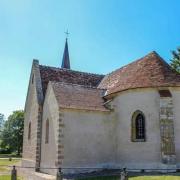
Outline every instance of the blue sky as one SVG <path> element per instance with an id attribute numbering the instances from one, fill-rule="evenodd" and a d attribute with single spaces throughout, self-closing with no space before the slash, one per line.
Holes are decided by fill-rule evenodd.
<path id="1" fill-rule="evenodd" d="M 143 56 L 153 50 L 156 50 L 165 60 L 169 61 L 171 55 L 170 51 L 180 46 L 180 15 L 179 10 L 180 4 L 179 0 L 109 0 L 15 0 L 0 0 L 0 98 L 0 113 L 4 113 L 6 117 L 14 110 L 23 109 L 28 86 L 29 76 L 33 58 L 39 59 L 40 63 L 51 66 L 60 66 L 62 58 L 65 39 L 64 31 L 68 29 L 70 33 L 69 40 L 69 49 L 72 69 L 83 71 L 105 74 Z"/>

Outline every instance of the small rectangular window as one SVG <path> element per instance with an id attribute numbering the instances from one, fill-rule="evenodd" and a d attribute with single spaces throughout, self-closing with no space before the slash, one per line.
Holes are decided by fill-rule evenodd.
<path id="1" fill-rule="evenodd" d="M 46 126 L 45 139 L 45 144 L 48 144 L 49 142 L 49 120 L 47 118 L 46 122 Z"/>
<path id="2" fill-rule="evenodd" d="M 31 138 L 31 121 L 28 126 L 28 140 L 32 139 Z"/>
<path id="3" fill-rule="evenodd" d="M 172 97 L 172 95 L 170 91 L 168 90 L 159 90 L 160 97 Z"/>
<path id="4" fill-rule="evenodd" d="M 32 85 L 34 82 L 34 73 L 32 76 Z"/>

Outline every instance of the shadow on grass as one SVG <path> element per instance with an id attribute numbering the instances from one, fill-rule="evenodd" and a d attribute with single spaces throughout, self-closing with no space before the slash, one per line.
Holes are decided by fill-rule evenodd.
<path id="1" fill-rule="evenodd" d="M 21 155 L 13 154 L 0 154 L 0 158 L 21 158 L 22 156 Z"/>

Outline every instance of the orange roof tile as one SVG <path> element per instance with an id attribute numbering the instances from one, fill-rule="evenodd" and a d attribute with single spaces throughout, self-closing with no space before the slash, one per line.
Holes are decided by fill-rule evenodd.
<path id="1" fill-rule="evenodd" d="M 104 100 L 102 97 L 104 94 L 104 90 L 99 89 L 86 86 L 79 85 L 75 84 L 71 84 L 60 82 L 50 82 L 52 86 L 59 105 L 59 106 L 63 108 L 80 109 L 86 110 L 105 111 L 110 111 L 104 107 Z"/>
<path id="2" fill-rule="evenodd" d="M 105 75 L 100 75 L 96 74 L 81 72 L 72 70 L 63 68 L 57 68 L 53 67 L 45 66 L 40 65 L 39 68 L 40 68 L 40 72 L 42 84 L 43 92 L 45 94 L 49 80 L 50 81 L 62 82 L 76 84 L 88 86 L 97 87 L 100 82 L 104 76 Z"/>
<path id="3" fill-rule="evenodd" d="M 180 86 L 180 74 L 177 73 L 173 70 L 171 68 L 156 52 L 152 52 L 144 57 L 121 68 L 105 76 L 101 82 L 98 87 L 99 88 L 107 89 L 107 95 L 110 94 L 129 89 L 136 88 L 155 87 L 176 86 Z"/>

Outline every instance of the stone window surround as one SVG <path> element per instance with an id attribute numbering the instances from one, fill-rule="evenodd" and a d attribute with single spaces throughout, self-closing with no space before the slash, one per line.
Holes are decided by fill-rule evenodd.
<path id="1" fill-rule="evenodd" d="M 32 139 L 31 138 L 31 122 L 29 122 L 28 127 L 28 140 Z"/>
<path id="2" fill-rule="evenodd" d="M 142 111 L 138 110 L 137 110 L 133 112 L 131 120 L 131 142 L 146 142 L 146 123 L 145 118 L 146 120 L 144 113 Z M 144 120 L 144 139 L 137 139 L 136 136 L 136 125 L 135 123 L 136 121 L 135 122 L 137 115 L 141 114 L 143 116 Z"/>
<path id="3" fill-rule="evenodd" d="M 46 122 L 45 126 L 46 124 L 45 129 L 45 144 L 48 144 L 49 142 L 49 118 L 48 120 L 47 118 Z"/>
<path id="4" fill-rule="evenodd" d="M 34 82 L 34 73 L 32 76 L 32 80 L 31 81 L 33 85 Z"/>

